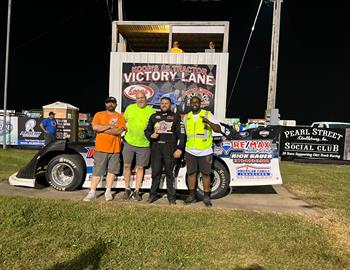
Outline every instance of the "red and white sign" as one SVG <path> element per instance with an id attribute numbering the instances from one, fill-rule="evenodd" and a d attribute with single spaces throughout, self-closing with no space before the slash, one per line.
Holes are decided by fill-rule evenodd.
<path id="1" fill-rule="evenodd" d="M 145 93 L 147 99 L 149 99 L 153 96 L 155 92 L 154 91 L 151 87 L 144 85 L 131 85 L 124 89 L 123 94 L 128 98 L 134 100 L 136 100 L 136 95 L 138 92 L 142 92 Z"/>

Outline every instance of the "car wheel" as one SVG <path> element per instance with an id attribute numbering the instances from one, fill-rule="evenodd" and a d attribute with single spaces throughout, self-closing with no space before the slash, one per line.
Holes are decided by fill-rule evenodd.
<path id="1" fill-rule="evenodd" d="M 81 186 L 84 180 L 85 173 L 84 166 L 84 162 L 80 155 L 76 154 L 63 154 L 54 157 L 48 164 L 46 172 L 46 177 L 49 184 L 54 188 L 61 191 L 69 191 L 74 190 Z"/>
<path id="2" fill-rule="evenodd" d="M 213 165 L 213 174 L 211 178 L 211 198 L 213 199 L 217 199 L 225 196 L 227 193 L 229 189 L 229 185 L 230 181 L 229 173 L 225 166 L 220 162 L 216 160 L 214 160 Z M 203 199 L 204 195 L 203 186 L 201 179 L 201 174 L 200 176 L 199 174 L 197 184 L 198 182 L 196 194 L 199 199 Z"/>

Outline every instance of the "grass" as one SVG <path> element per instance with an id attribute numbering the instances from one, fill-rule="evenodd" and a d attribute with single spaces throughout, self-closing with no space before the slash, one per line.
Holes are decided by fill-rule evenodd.
<path id="1" fill-rule="evenodd" d="M 323 208 L 331 208 L 336 209 L 338 213 L 350 219 L 350 165 L 315 164 L 303 163 L 285 162 L 281 162 L 281 172 L 284 185 L 292 192 L 296 194 L 302 199 L 307 201 L 316 206 Z"/>
<path id="2" fill-rule="evenodd" d="M 350 229 L 348 225 L 350 216 L 350 166 L 308 164 L 288 162 L 281 162 L 281 171 L 284 185 L 299 197 L 323 209 L 319 218 L 300 216 L 268 214 L 255 212 L 215 209 L 191 209 L 184 207 L 152 207 L 128 204 L 114 205 L 103 203 L 85 204 L 81 202 L 62 201 L 9 197 L 0 197 L 0 269 L 224 269 L 247 270 L 282 269 L 350 269 Z M 23 166 L 34 156 L 36 150 L 20 150 L 0 150 L 0 180 L 3 180 Z M 332 215 L 328 214 L 327 210 L 332 210 Z"/>
<path id="3" fill-rule="evenodd" d="M 0 174 L 0 181 L 7 180 L 9 176 L 17 171 L 28 163 L 37 152 L 37 150 L 25 150 L 11 149 L 11 148 L 6 150 L 2 149 L 0 151 L 0 169 L 1 167 Z"/>
<path id="4" fill-rule="evenodd" d="M 184 207 L 153 207 L 125 204 L 114 207 L 105 202 L 90 204 L 79 202 L 7 197 L 0 197 L 0 269 L 237 269 L 255 270 L 271 269 L 350 269 L 350 262 L 335 249 L 321 226 L 307 221 L 302 217 L 216 209 L 191 209 Z"/>

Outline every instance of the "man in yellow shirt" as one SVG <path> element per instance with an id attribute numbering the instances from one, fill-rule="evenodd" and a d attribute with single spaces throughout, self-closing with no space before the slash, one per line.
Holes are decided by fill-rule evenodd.
<path id="1" fill-rule="evenodd" d="M 179 48 L 180 46 L 179 42 L 176 40 L 174 40 L 173 45 L 173 47 L 172 47 L 170 52 L 173 53 L 183 53 L 183 50 Z"/>

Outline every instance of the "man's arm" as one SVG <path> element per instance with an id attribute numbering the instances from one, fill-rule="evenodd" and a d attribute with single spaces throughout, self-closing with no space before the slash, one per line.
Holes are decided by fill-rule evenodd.
<path id="1" fill-rule="evenodd" d="M 176 128 L 175 132 L 177 141 L 176 149 L 172 156 L 175 158 L 180 158 L 185 147 L 186 139 L 185 128 L 184 124 L 179 116 L 176 119 L 176 123 L 175 128 Z"/>
<path id="2" fill-rule="evenodd" d="M 124 127 L 113 127 L 105 131 L 104 132 L 104 133 L 117 136 L 118 135 L 119 135 L 125 130 Z"/>
<path id="3" fill-rule="evenodd" d="M 92 126 L 93 130 L 97 132 L 97 133 L 101 133 L 105 132 L 105 131 L 110 129 L 114 127 L 110 125 L 106 125 L 96 124 L 92 123 Z"/>
<path id="4" fill-rule="evenodd" d="M 178 149 L 182 151 L 185 147 L 186 139 L 185 128 L 184 124 L 181 119 L 179 115 L 176 119 L 175 127 L 175 131 L 177 142 L 176 149 Z"/>
<path id="5" fill-rule="evenodd" d="M 149 141 L 152 141 L 152 139 L 156 139 L 158 136 L 159 135 L 155 133 L 154 126 L 154 119 L 153 114 L 149 119 L 148 124 L 145 130 L 144 129 L 144 133 L 146 137 Z"/>
<path id="6" fill-rule="evenodd" d="M 212 122 L 207 119 L 208 118 L 202 117 L 202 120 L 204 124 L 208 124 L 214 132 L 221 133 L 221 129 L 220 125 Z"/>
<path id="7" fill-rule="evenodd" d="M 42 130 L 46 133 L 46 130 L 43 124 L 44 123 L 40 123 L 40 126 Z"/>

